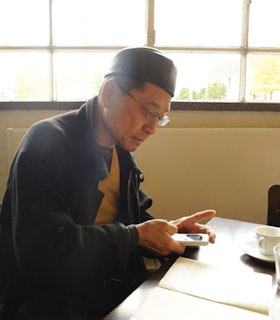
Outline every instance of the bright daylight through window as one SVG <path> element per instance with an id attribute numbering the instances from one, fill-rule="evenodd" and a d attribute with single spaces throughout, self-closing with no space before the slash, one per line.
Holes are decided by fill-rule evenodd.
<path id="1" fill-rule="evenodd" d="M 112 57 L 116 51 L 126 46 L 141 45 L 153 46 L 168 53 L 174 60 L 178 68 L 178 82 L 174 100 L 190 101 L 259 102 L 280 102 L 280 40 L 278 33 L 280 22 L 278 15 L 280 8 L 279 0 L 108 0 L 0 0 L 0 28 L 6 32 L 0 32 L 0 101 L 69 101 L 86 100 L 96 94 Z"/>

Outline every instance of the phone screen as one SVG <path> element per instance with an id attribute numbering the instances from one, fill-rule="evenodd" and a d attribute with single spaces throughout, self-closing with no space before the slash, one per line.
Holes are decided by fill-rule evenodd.
<path id="1" fill-rule="evenodd" d="M 188 234 L 187 236 L 192 239 L 197 241 L 198 240 L 202 240 L 202 236 L 200 235 L 196 235 Z"/>

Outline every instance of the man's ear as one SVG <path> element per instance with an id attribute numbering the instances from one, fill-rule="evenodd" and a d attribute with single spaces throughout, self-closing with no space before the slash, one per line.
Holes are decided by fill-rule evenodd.
<path id="1" fill-rule="evenodd" d="M 106 81 L 103 86 L 101 94 L 102 103 L 104 108 L 106 108 L 110 107 L 111 101 L 114 94 L 115 86 L 115 84 L 113 80 L 111 79 L 107 81 Z"/>

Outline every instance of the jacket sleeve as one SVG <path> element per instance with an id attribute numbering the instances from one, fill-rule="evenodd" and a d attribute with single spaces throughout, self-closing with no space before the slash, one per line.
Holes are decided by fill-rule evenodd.
<path id="1" fill-rule="evenodd" d="M 109 277 L 118 265 L 123 265 L 128 259 L 130 252 L 136 249 L 138 242 L 138 234 L 135 225 L 125 226 L 120 223 L 109 224 L 99 228 L 89 225 L 83 225 L 75 224 L 71 217 L 67 201 L 68 181 L 70 175 L 65 138 L 60 130 L 49 130 L 48 125 L 41 124 L 38 128 L 34 127 L 28 132 L 18 150 L 13 162 L 4 201 L 4 211 L 2 217 L 2 223 L 11 242 L 14 257 L 20 273 L 30 280 L 43 285 L 51 284 L 62 285 L 76 284 L 87 279 L 94 281 Z"/>

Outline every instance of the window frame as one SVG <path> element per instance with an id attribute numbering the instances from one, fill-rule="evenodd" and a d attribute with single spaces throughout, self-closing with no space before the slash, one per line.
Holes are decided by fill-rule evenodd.
<path id="1" fill-rule="evenodd" d="M 215 101 L 180 101 L 176 100 L 172 101 L 171 110 L 214 111 L 280 111 L 280 103 L 270 102 L 245 102 L 247 54 L 280 54 L 280 48 L 270 48 L 248 47 L 249 20 L 250 6 L 252 0 L 243 0 L 242 31 L 241 45 L 237 47 L 213 47 L 155 46 L 156 33 L 155 28 L 155 0 L 145 0 L 146 4 L 146 41 L 145 45 L 156 48 L 163 51 L 173 53 L 187 52 L 198 53 L 226 53 L 239 54 L 241 57 L 240 67 L 239 92 L 239 101 L 235 102 Z M 51 75 L 50 79 L 51 97 L 51 101 L 0 101 L 0 110 L 65 110 L 78 108 L 82 105 L 84 101 L 55 101 L 53 89 L 54 78 L 53 65 L 53 54 L 56 50 L 61 52 L 70 50 L 75 51 L 106 51 L 119 50 L 123 48 L 122 46 L 53 46 L 52 23 L 52 0 L 49 0 L 49 26 L 50 44 L 47 46 L 0 46 L 0 51 L 15 51 L 24 50 L 29 51 L 43 50 L 50 52 L 50 71 Z"/>

